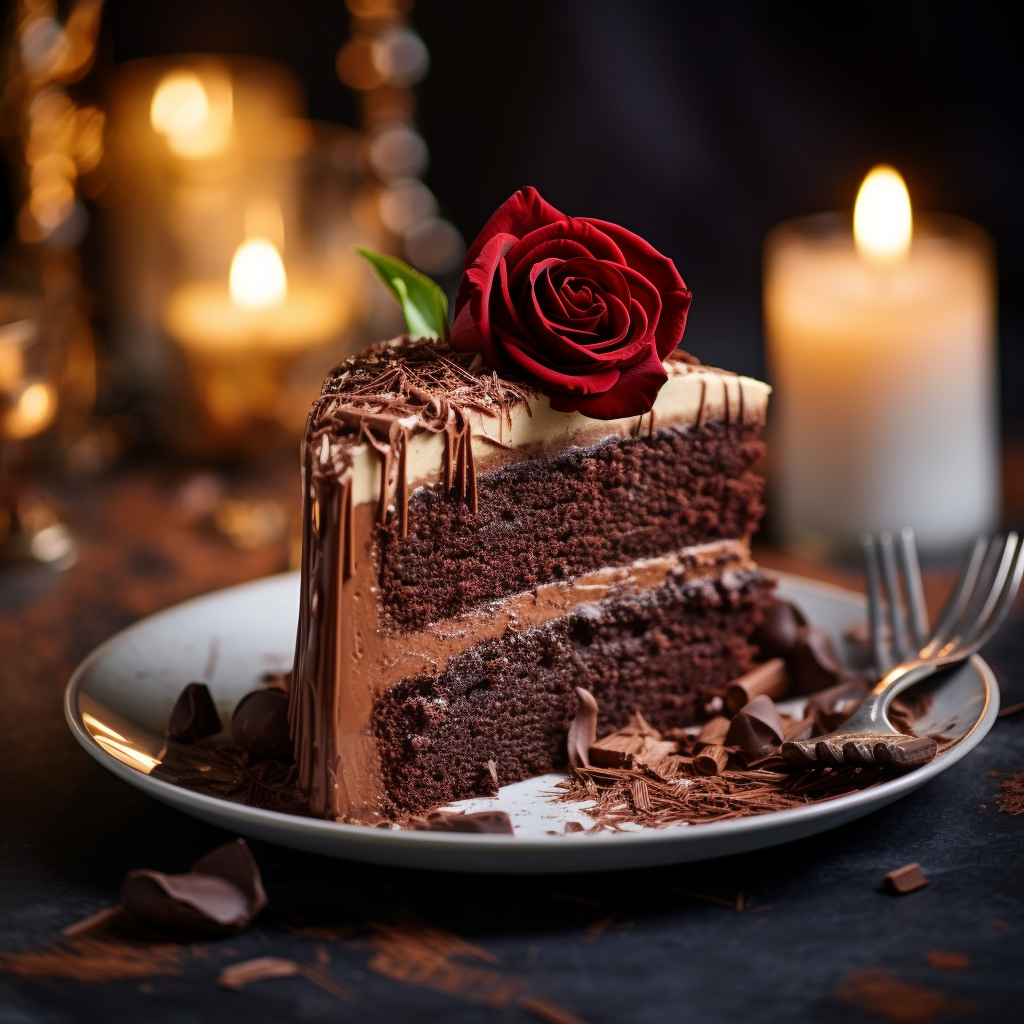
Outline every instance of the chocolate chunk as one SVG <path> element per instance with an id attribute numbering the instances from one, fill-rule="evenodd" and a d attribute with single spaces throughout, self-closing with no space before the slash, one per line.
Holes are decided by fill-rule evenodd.
<path id="1" fill-rule="evenodd" d="M 632 767 L 636 761 L 651 765 L 679 751 L 677 742 L 663 740 L 662 734 L 651 726 L 639 712 L 635 712 L 627 725 L 595 742 L 589 748 L 589 764 L 599 767 L 624 768 Z"/>
<path id="2" fill-rule="evenodd" d="M 493 810 L 469 814 L 460 812 L 434 811 L 425 816 L 416 816 L 409 819 L 410 830 L 423 831 L 496 834 L 515 835 L 509 814 L 503 811 Z"/>
<path id="3" fill-rule="evenodd" d="M 293 760 L 293 745 L 289 735 L 288 712 L 288 697 L 279 690 L 256 690 L 243 697 L 234 710 L 231 722 L 232 733 L 235 743 L 253 757 L 285 761 Z"/>
<path id="4" fill-rule="evenodd" d="M 733 719 L 726 737 L 726 745 L 739 747 L 745 760 L 750 761 L 757 760 L 773 753 L 781 745 L 784 731 L 780 715 L 773 701 L 764 694 L 755 698 L 740 710 Z"/>
<path id="5" fill-rule="evenodd" d="M 173 875 L 144 869 L 129 872 L 122 883 L 121 902 L 125 910 L 140 922 L 165 930 L 220 935 L 231 934 L 245 927 L 268 903 L 258 868 L 244 840 L 238 839 L 212 851 L 195 864 L 188 873 Z"/>
<path id="6" fill-rule="evenodd" d="M 807 701 L 804 712 L 805 717 L 813 719 L 820 735 L 832 732 L 851 717 L 867 696 L 870 689 L 866 681 L 858 679 L 850 679 L 814 694 Z"/>
<path id="7" fill-rule="evenodd" d="M 800 627 L 797 643 L 789 659 L 789 665 L 795 691 L 799 694 L 810 694 L 836 685 L 840 678 L 840 667 L 830 634 L 823 627 L 811 625 Z"/>
<path id="8" fill-rule="evenodd" d="M 926 886 L 930 881 L 923 876 L 918 862 L 913 862 L 887 873 L 883 878 L 883 885 L 890 891 L 896 894 L 904 894 Z"/>
<path id="9" fill-rule="evenodd" d="M 762 657 L 768 659 L 777 657 L 788 658 L 796 648 L 800 628 L 806 625 L 806 618 L 796 606 L 784 600 L 778 599 L 770 603 L 763 611 L 763 621 L 755 628 L 750 641 L 758 646 Z"/>
<path id="10" fill-rule="evenodd" d="M 573 767 L 589 767 L 589 749 L 596 739 L 598 707 L 595 699 L 589 691 L 580 687 L 576 687 L 578 701 L 577 712 L 569 726 L 567 738 L 568 758 L 569 765 Z"/>
<path id="11" fill-rule="evenodd" d="M 695 749 L 699 750 L 706 745 L 723 745 L 731 723 L 730 719 L 724 716 L 716 716 L 703 725 L 697 737 Z"/>
<path id="12" fill-rule="evenodd" d="M 181 741 L 192 741 L 214 735 L 222 730 L 223 726 L 207 685 L 203 683 L 193 682 L 186 686 L 177 699 L 169 717 L 166 733 L 170 738 Z"/>
<path id="13" fill-rule="evenodd" d="M 301 967 L 295 960 L 271 956 L 266 956 L 230 965 L 222 969 L 216 983 L 222 988 L 232 991 L 239 991 L 246 985 L 258 981 L 291 977 L 301 974 Z"/>
<path id="14" fill-rule="evenodd" d="M 725 704 L 729 714 L 734 715 L 746 704 L 759 695 L 764 694 L 773 699 L 784 696 L 789 691 L 790 683 L 785 661 L 780 656 L 763 663 L 744 675 L 732 681 L 729 685 L 725 695 Z"/>
<path id="15" fill-rule="evenodd" d="M 698 774 L 708 776 L 721 774 L 728 762 L 728 752 L 723 746 L 711 744 L 704 747 L 693 759 L 693 767 Z"/>

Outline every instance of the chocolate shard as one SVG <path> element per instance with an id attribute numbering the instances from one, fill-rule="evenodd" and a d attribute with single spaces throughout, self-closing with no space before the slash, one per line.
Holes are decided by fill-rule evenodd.
<path id="1" fill-rule="evenodd" d="M 913 862 L 887 873 L 882 880 L 883 886 L 888 890 L 896 894 L 904 894 L 923 887 L 929 884 L 929 880 L 923 876 L 918 862 Z"/>
<path id="2" fill-rule="evenodd" d="M 295 960 L 271 956 L 265 956 L 227 966 L 220 972 L 217 981 L 219 987 L 232 991 L 239 991 L 248 984 L 259 981 L 297 976 L 302 973 L 300 965 Z"/>
<path id="3" fill-rule="evenodd" d="M 773 699 L 785 696 L 791 686 L 785 660 L 778 656 L 760 665 L 730 683 L 725 694 L 725 705 L 729 714 L 734 715 L 746 704 L 758 696 L 763 694 Z"/>
<path id="4" fill-rule="evenodd" d="M 699 750 L 703 747 L 709 745 L 723 745 L 731 723 L 730 719 L 724 716 L 716 716 L 703 725 L 696 739 L 695 750 Z"/>
<path id="5" fill-rule="evenodd" d="M 460 812 L 434 811 L 425 816 L 416 816 L 409 819 L 410 830 L 421 831 L 496 834 L 514 835 L 514 829 L 509 815 L 505 811 L 491 810 L 469 814 Z"/>
<path id="6" fill-rule="evenodd" d="M 639 761 L 650 766 L 677 752 L 679 748 L 677 742 L 663 740 L 662 734 L 648 723 L 639 712 L 635 712 L 627 725 L 591 744 L 588 752 L 590 765 L 609 768 L 629 768 Z"/>
<path id="7" fill-rule="evenodd" d="M 800 628 L 797 643 L 789 659 L 789 665 L 795 692 L 799 694 L 809 694 L 826 689 L 839 683 L 841 671 L 830 634 L 821 626 L 807 625 Z"/>
<path id="8" fill-rule="evenodd" d="M 796 648 L 800 628 L 807 625 L 805 616 L 796 606 L 782 599 L 776 599 L 763 610 L 763 620 L 755 629 L 750 640 L 760 648 L 761 656 L 768 659 L 777 657 L 788 658 Z"/>
<path id="9" fill-rule="evenodd" d="M 596 740 L 598 708 L 596 700 L 588 690 L 576 686 L 578 701 L 577 712 L 569 726 L 567 738 L 568 758 L 569 765 L 573 767 L 589 767 L 589 750 Z"/>
<path id="10" fill-rule="evenodd" d="M 832 732 L 851 717 L 867 696 L 870 688 L 866 681 L 859 679 L 850 679 L 811 695 L 805 705 L 804 716 L 813 720 L 820 736 Z"/>
<path id="11" fill-rule="evenodd" d="M 219 733 L 223 727 L 218 713 L 207 685 L 199 682 L 188 683 L 175 702 L 168 720 L 166 734 L 173 739 L 186 742 L 208 737 Z"/>
<path id="12" fill-rule="evenodd" d="M 289 696 L 278 690 L 266 689 L 253 691 L 243 697 L 232 714 L 231 726 L 234 742 L 253 757 L 289 762 L 293 759 L 293 745 L 289 734 L 288 711 Z"/>
<path id="13" fill-rule="evenodd" d="M 223 935 L 231 934 L 245 927 L 268 904 L 258 867 L 245 841 L 238 839 L 214 850 L 198 861 L 189 872 L 173 875 L 144 869 L 129 872 L 121 884 L 121 903 L 125 910 L 138 921 L 168 931 Z"/>
<path id="14" fill-rule="evenodd" d="M 773 701 L 765 695 L 760 695 L 743 707 L 733 719 L 726 737 L 726 745 L 739 747 L 745 760 L 750 761 L 757 760 L 774 753 L 783 741 L 783 725 L 778 711 Z"/>
<path id="15" fill-rule="evenodd" d="M 719 775 L 723 772 L 728 763 L 728 752 L 722 745 L 706 745 L 693 759 L 693 768 L 698 774 L 706 776 Z"/>
<path id="16" fill-rule="evenodd" d="M 810 739 L 815 734 L 816 724 L 813 718 L 805 718 L 801 720 L 796 719 L 784 720 L 784 742 L 797 741 L 802 741 Z"/>

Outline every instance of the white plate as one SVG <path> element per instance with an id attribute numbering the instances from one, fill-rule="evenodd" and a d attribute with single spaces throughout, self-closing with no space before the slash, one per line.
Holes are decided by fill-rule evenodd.
<path id="1" fill-rule="evenodd" d="M 989 667 L 977 657 L 939 682 L 931 709 L 918 728 L 951 735 L 958 741 L 921 769 L 873 788 L 809 806 L 719 822 L 622 833 L 562 834 L 566 820 L 590 823 L 579 804 L 552 802 L 552 785 L 563 777 L 553 774 L 502 788 L 497 797 L 468 800 L 454 806 L 467 809 L 502 808 L 512 816 L 516 836 L 410 832 L 341 824 L 261 809 L 184 789 L 146 774 L 164 754 L 163 730 L 173 703 L 187 682 L 206 680 L 224 720 L 242 695 L 255 687 L 263 672 L 287 670 L 291 664 L 298 604 L 298 575 L 292 572 L 209 594 L 158 613 L 120 632 L 90 654 L 76 670 L 67 687 L 64 711 L 70 728 L 82 746 L 108 770 L 157 799 L 225 829 L 307 851 L 382 864 L 430 869 L 484 872 L 575 872 L 639 867 L 729 855 L 786 842 L 839 826 L 907 795 L 966 755 L 992 727 L 998 710 L 998 689 Z M 810 619 L 840 637 L 845 627 L 864 617 L 863 597 L 820 582 L 779 574 L 780 593 L 798 603 Z"/>

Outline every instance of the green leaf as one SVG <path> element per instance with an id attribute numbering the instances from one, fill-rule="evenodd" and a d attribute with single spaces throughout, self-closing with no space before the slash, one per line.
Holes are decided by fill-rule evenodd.
<path id="1" fill-rule="evenodd" d="M 400 259 L 362 247 L 356 247 L 355 251 L 369 262 L 381 280 L 398 301 L 402 309 L 409 334 L 414 337 L 448 338 L 448 306 L 446 294 L 433 280 L 417 271 Z"/>

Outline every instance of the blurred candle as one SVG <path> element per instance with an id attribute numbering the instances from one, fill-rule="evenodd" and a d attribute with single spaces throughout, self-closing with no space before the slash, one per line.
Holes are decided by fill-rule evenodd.
<path id="1" fill-rule="evenodd" d="M 998 497 L 996 424 L 993 259 L 987 235 L 972 223 L 941 215 L 913 217 L 904 182 L 892 168 L 879 167 L 866 178 L 856 203 L 853 234 L 843 216 L 827 214 L 782 224 L 767 236 L 765 264 L 765 327 L 770 374 L 775 390 L 772 443 L 773 511 L 784 539 L 792 543 L 820 541 L 833 546 L 854 540 L 860 532 L 913 526 L 924 549 L 951 549 L 996 523 Z"/>

